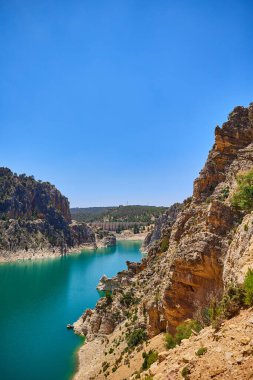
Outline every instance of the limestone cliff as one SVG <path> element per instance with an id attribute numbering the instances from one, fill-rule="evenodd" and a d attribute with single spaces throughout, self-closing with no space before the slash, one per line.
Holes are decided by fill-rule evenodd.
<path id="1" fill-rule="evenodd" d="M 101 299 L 94 310 L 87 310 L 75 325 L 76 332 L 86 335 L 88 341 L 112 333 L 117 326 L 121 326 L 126 319 L 130 329 L 145 328 L 150 338 L 164 331 L 174 332 L 176 326 L 188 318 L 193 318 L 197 310 L 209 305 L 211 296 L 221 297 L 225 287 L 231 280 L 240 282 L 248 267 L 253 265 L 252 214 L 239 211 L 231 205 L 231 200 L 237 185 L 236 178 L 238 173 L 251 169 L 253 165 L 253 103 L 248 108 L 236 107 L 230 114 L 227 122 L 215 129 L 215 143 L 209 154 L 205 165 L 199 176 L 194 183 L 193 196 L 185 201 L 175 219 L 170 221 L 165 229 L 163 223 L 159 220 L 155 230 L 159 240 L 149 248 L 147 256 L 136 268 L 125 271 L 122 283 L 122 273 L 119 287 L 113 291 L 112 301 Z M 248 228 L 243 228 L 246 223 Z"/>
<path id="2" fill-rule="evenodd" d="M 162 236 L 168 236 L 168 240 L 169 238 L 172 226 L 176 219 L 178 214 L 181 210 L 182 208 L 182 204 L 178 203 L 176 203 L 171 206 L 159 217 L 158 218 L 153 229 L 147 235 L 143 242 L 142 247 L 142 251 L 146 252 L 152 247 L 153 247 L 159 243 Z"/>
<path id="3" fill-rule="evenodd" d="M 37 181 L 31 176 L 13 174 L 9 168 L 0 168 L 0 257 L 7 259 L 12 259 L 22 251 L 26 252 L 31 251 L 34 253 L 37 251 L 46 250 L 54 251 L 58 249 L 63 253 L 71 247 L 95 242 L 95 235 L 85 223 L 72 223 L 71 219 L 68 199 L 61 194 L 54 186 L 47 182 Z"/>

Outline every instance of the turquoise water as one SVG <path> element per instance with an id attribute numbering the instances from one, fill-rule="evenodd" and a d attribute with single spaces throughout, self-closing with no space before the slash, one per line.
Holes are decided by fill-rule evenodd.
<path id="1" fill-rule="evenodd" d="M 76 363 L 76 351 L 82 342 L 82 339 L 66 328 L 67 323 L 72 323 L 81 315 L 85 308 L 94 306 L 99 296 L 95 288 L 100 277 L 104 274 L 111 276 L 126 268 L 125 260 L 138 261 L 142 258 L 139 250 L 140 242 L 118 242 L 117 247 L 101 249 L 94 251 L 86 251 L 82 253 L 61 258 L 37 261 L 26 261 L 0 265 L 0 380 L 69 380 L 74 371 Z"/>

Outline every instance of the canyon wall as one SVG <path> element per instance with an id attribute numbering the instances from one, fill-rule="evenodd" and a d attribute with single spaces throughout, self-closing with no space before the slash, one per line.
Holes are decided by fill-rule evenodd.
<path id="1" fill-rule="evenodd" d="M 48 182 L 37 181 L 31 176 L 13 174 L 9 168 L 0 168 L 0 257 L 7 259 L 11 259 L 22 252 L 34 251 L 32 252 L 48 250 L 54 253 L 57 249 L 61 253 L 65 253 L 69 248 L 84 244 L 95 244 L 95 236 L 91 229 L 84 223 L 72 222 L 70 212 L 68 199 L 61 194 L 55 187 Z"/>
<path id="2" fill-rule="evenodd" d="M 88 341 L 112 332 L 126 319 L 133 328 L 145 328 L 150 338 L 164 331 L 174 332 L 177 325 L 188 318 L 193 318 L 196 312 L 209 304 L 212 297 L 220 298 L 225 287 L 231 280 L 239 282 L 252 262 L 252 215 L 235 209 L 230 203 L 237 185 L 236 178 L 238 173 L 246 171 L 253 167 L 253 104 L 247 108 L 237 106 L 230 114 L 226 123 L 215 129 L 215 143 L 199 176 L 194 183 L 193 196 L 176 209 L 175 218 L 163 216 L 159 219 L 154 231 L 147 239 L 145 245 L 148 249 L 147 256 L 143 259 L 141 264 L 129 265 L 129 270 L 119 274 L 119 287 L 114 290 L 111 302 L 104 298 L 99 300 L 94 310 L 87 310 L 75 325 L 75 331 L 86 336 Z M 130 310 L 136 314 L 134 322 L 129 319 Z M 248 230 L 243 227 L 247 222 Z"/>

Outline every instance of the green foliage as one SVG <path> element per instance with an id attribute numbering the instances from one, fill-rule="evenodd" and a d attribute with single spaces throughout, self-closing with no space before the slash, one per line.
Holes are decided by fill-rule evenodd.
<path id="1" fill-rule="evenodd" d="M 147 335 L 146 330 L 145 330 L 142 328 L 139 328 L 135 329 L 130 333 L 126 336 L 126 339 L 128 347 L 134 347 L 138 345 L 144 341 L 147 340 Z"/>
<path id="2" fill-rule="evenodd" d="M 202 347 L 198 349 L 195 354 L 198 356 L 202 356 L 203 355 L 207 352 L 207 348 L 206 347 Z"/>
<path id="3" fill-rule="evenodd" d="M 136 224 L 135 223 L 133 230 L 134 234 L 138 234 L 140 231 L 140 229 L 138 225 Z"/>
<path id="4" fill-rule="evenodd" d="M 253 210 L 253 169 L 252 169 L 246 173 L 237 176 L 237 181 L 238 187 L 232 199 L 232 205 L 235 207 L 249 212 Z"/>
<path id="5" fill-rule="evenodd" d="M 253 270 L 251 269 L 249 269 L 247 273 L 244 281 L 243 286 L 245 293 L 245 304 L 248 306 L 253 306 Z"/>
<path id="6" fill-rule="evenodd" d="M 131 292 L 125 292 L 127 293 L 123 293 L 120 299 L 120 302 L 123 306 L 128 307 L 136 303 L 137 303 L 137 299 L 135 298 Z"/>
<path id="7" fill-rule="evenodd" d="M 104 373 L 109 367 L 109 363 L 107 362 L 103 362 L 102 365 L 102 369 Z"/>
<path id="8" fill-rule="evenodd" d="M 183 339 L 190 339 L 188 338 L 192 335 L 192 331 L 199 332 L 202 328 L 202 327 L 199 322 L 198 322 L 194 320 L 191 320 L 187 321 L 177 327 L 176 330 L 177 331 L 175 337 L 177 345 L 178 344 L 180 344 Z"/>
<path id="9" fill-rule="evenodd" d="M 219 305 L 219 315 L 221 315 L 224 319 L 228 319 L 231 318 L 237 314 L 244 305 L 245 303 L 245 292 L 243 288 L 235 285 L 231 284 L 226 291 Z"/>
<path id="10" fill-rule="evenodd" d="M 146 370 L 146 369 L 150 368 L 150 367 L 153 363 L 157 361 L 158 357 L 158 355 L 157 351 L 153 350 L 148 351 L 150 352 L 143 352 L 143 354 L 142 355 L 144 360 L 142 366 L 142 370 Z"/>
<path id="11" fill-rule="evenodd" d="M 202 328 L 201 324 L 197 321 L 193 320 L 189 320 L 176 327 L 176 333 L 174 336 L 168 333 L 165 335 L 165 339 L 166 347 L 169 349 L 173 348 L 178 344 L 180 344 L 183 339 L 187 339 L 191 336 L 193 331 L 197 332 L 198 333 Z"/>
<path id="12" fill-rule="evenodd" d="M 220 195 L 220 199 L 223 200 L 227 199 L 229 195 L 229 187 L 224 187 L 221 191 Z"/>
<path id="13" fill-rule="evenodd" d="M 188 367 L 184 367 L 181 372 L 182 377 L 186 379 L 190 374 L 190 369 Z"/>
<path id="14" fill-rule="evenodd" d="M 76 208 L 71 209 L 72 218 L 78 221 L 91 222 L 102 222 L 106 221 L 116 223 L 116 222 L 123 223 L 138 223 L 147 224 L 152 223 L 154 218 L 156 218 L 162 214 L 166 209 L 166 207 L 147 206 L 135 205 L 129 206 L 107 207 Z M 123 226 L 118 226 L 122 229 Z"/>
<path id="15" fill-rule="evenodd" d="M 113 299 L 111 292 L 108 290 L 106 290 L 105 295 L 107 302 L 108 305 L 112 303 Z"/>
<path id="16" fill-rule="evenodd" d="M 162 242 L 161 240 L 160 246 L 161 252 L 166 252 L 169 246 L 169 238 L 170 237 L 167 236 L 163 237 Z"/>
<path id="17" fill-rule="evenodd" d="M 166 333 L 165 336 L 165 344 L 167 349 L 171 349 L 175 347 L 177 343 L 176 342 L 174 337 L 170 333 Z"/>

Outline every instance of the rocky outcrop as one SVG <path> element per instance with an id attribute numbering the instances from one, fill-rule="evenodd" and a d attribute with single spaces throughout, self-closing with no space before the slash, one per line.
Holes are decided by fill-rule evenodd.
<path id="1" fill-rule="evenodd" d="M 103 275 L 100 279 L 98 284 L 96 288 L 99 291 L 104 292 L 108 291 L 111 292 L 115 289 L 119 287 L 119 281 L 117 277 L 112 278 L 108 278 L 106 275 Z"/>
<path id="2" fill-rule="evenodd" d="M 68 199 L 61 194 L 54 186 L 47 182 L 36 181 L 33 177 L 24 175 L 16 175 L 6 168 L 0 168 L 0 257 L 6 260 L 24 256 L 32 257 L 36 252 L 47 251 L 65 254 L 70 247 L 86 244 L 95 244 L 95 236 L 93 232 L 86 224 L 82 223 L 71 222 L 70 212 Z"/>
<path id="3" fill-rule="evenodd" d="M 158 218 L 152 231 L 148 233 L 142 244 L 142 252 L 146 252 L 157 243 L 158 243 L 162 236 L 169 236 L 170 234 L 171 228 L 176 219 L 178 214 L 182 208 L 182 204 L 178 203 L 175 203 L 167 209 L 165 213 L 163 214 Z"/>
<path id="4" fill-rule="evenodd" d="M 101 228 L 96 228 L 95 231 L 96 243 L 97 247 L 111 247 L 116 246 L 116 237 L 112 232 L 105 230 L 104 230 Z"/>
<path id="5" fill-rule="evenodd" d="M 120 317 L 113 322 L 114 328 L 124 320 L 134 328 L 137 324 L 145 327 L 150 337 L 165 331 L 174 332 L 176 326 L 188 318 L 194 318 L 195 313 L 209 305 L 211 297 L 220 298 L 226 286 L 231 280 L 240 282 L 248 267 L 253 265 L 252 248 L 252 214 L 239 211 L 232 206 L 231 201 L 234 192 L 237 186 L 236 178 L 238 173 L 251 169 L 253 165 L 253 103 L 248 108 L 236 107 L 221 128 L 217 127 L 215 131 L 215 144 L 209 153 L 207 161 L 199 176 L 194 183 L 194 189 L 192 198 L 187 199 L 181 207 L 174 220 L 160 219 L 154 231 L 156 243 L 152 244 L 148 250 L 147 256 L 140 265 L 139 271 L 125 273 L 127 281 L 114 291 L 111 304 L 105 307 L 107 317 L 112 312 Z M 93 330 L 93 324 L 88 322 L 86 317 L 85 324 L 85 334 L 90 340 L 101 335 L 100 326 Z M 126 307 L 121 301 L 122 295 L 133 294 L 134 300 Z M 101 317 L 99 303 L 93 311 L 93 316 L 96 320 Z M 136 319 L 128 315 L 132 313 L 136 313 Z M 151 243 L 150 235 L 147 244 Z"/>

